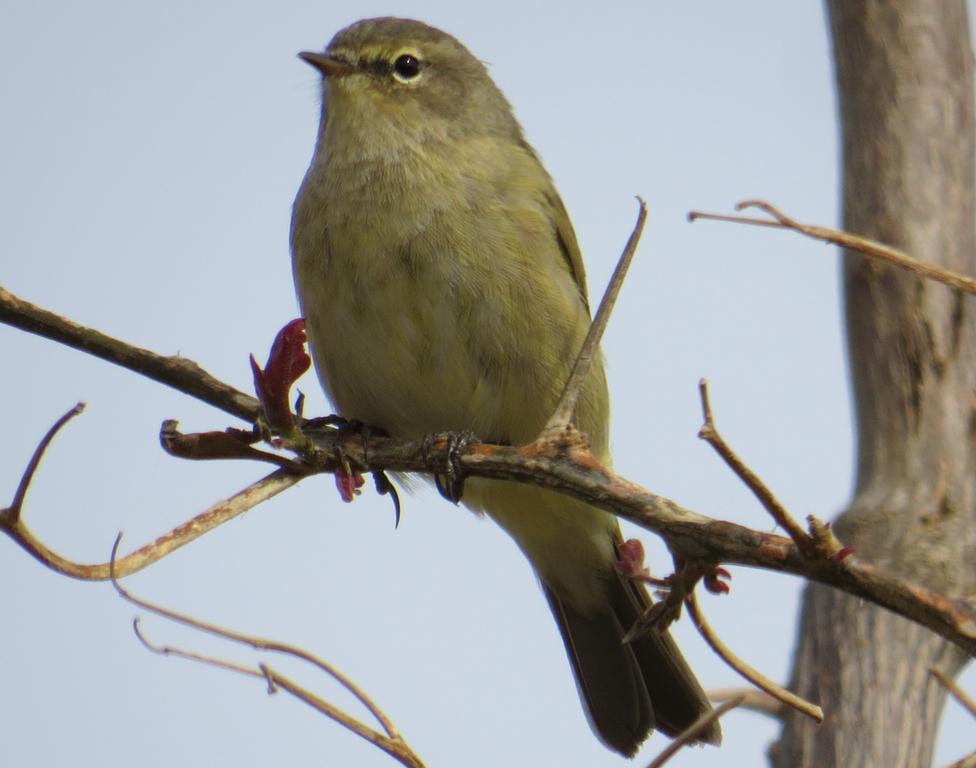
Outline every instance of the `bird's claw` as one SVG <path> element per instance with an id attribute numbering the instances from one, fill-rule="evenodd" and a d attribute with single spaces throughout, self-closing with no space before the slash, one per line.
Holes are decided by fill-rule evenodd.
<path id="1" fill-rule="evenodd" d="M 439 493 L 445 498 L 455 504 L 459 503 L 463 495 L 464 487 L 464 478 L 460 460 L 461 454 L 471 443 L 477 440 L 473 432 L 467 431 L 441 433 L 441 435 L 428 435 L 424 437 L 422 444 L 425 460 L 428 465 L 433 464 L 430 455 L 436 440 L 443 436 L 447 442 L 447 454 L 443 472 L 434 472 L 435 485 Z"/>

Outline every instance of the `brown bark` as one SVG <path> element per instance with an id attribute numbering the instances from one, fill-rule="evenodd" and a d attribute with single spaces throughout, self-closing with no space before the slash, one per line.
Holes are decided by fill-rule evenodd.
<path id="1" fill-rule="evenodd" d="M 858 441 L 855 497 L 834 525 L 839 538 L 876 565 L 950 595 L 972 595 L 976 581 L 976 304 L 971 297 L 847 252 L 844 267 L 847 331 Z M 912 256 L 974 275 L 974 144 L 972 58 L 964 0 L 828 0 L 842 128 L 845 229 L 901 248 Z M 946 693 L 926 674 L 933 665 L 953 676 L 963 666 L 964 654 L 924 628 L 837 591 L 810 583 L 805 593 L 793 673 L 793 689 L 823 706 L 827 719 L 821 726 L 791 715 L 770 755 L 775 766 L 929 766 Z"/>

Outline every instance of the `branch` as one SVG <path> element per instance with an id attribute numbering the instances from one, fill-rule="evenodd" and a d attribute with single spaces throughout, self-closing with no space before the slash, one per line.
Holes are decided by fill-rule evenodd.
<path id="1" fill-rule="evenodd" d="M 960 688 L 951 678 L 941 671 L 935 668 L 930 668 L 929 672 L 939 683 L 944 688 L 976 719 L 976 701 Z"/>
<path id="2" fill-rule="evenodd" d="M 646 201 L 638 197 L 639 209 L 637 221 L 614 270 L 598 309 L 589 329 L 556 409 L 543 430 L 543 435 L 562 430 L 568 426 L 573 416 L 578 398 L 592 365 L 620 290 L 642 234 L 647 215 Z"/>
<path id="3" fill-rule="evenodd" d="M 255 422 L 260 412 L 257 400 L 216 379 L 193 361 L 177 356 L 168 357 L 131 345 L 90 328 L 85 327 L 21 299 L 0 286 L 0 322 L 61 343 L 128 369 L 180 391 L 250 423 Z"/>
<path id="4" fill-rule="evenodd" d="M 529 483 L 563 492 L 630 521 L 665 538 L 671 551 L 689 561 L 739 564 L 792 574 L 834 587 L 887 608 L 934 631 L 972 655 L 976 655 L 976 611 L 971 603 L 935 592 L 885 572 L 854 557 L 825 557 L 821 546 L 813 558 L 805 555 L 790 539 L 700 515 L 623 478 L 600 464 L 581 441 L 553 446 L 543 440 L 520 448 L 474 443 L 459 453 L 449 434 L 418 441 L 401 441 L 376 435 L 349 435 L 333 429 L 318 429 L 306 422 L 302 428 L 312 452 L 302 455 L 308 473 L 327 472 L 352 464 L 363 472 L 430 472 L 431 465 L 444 466 L 453 461 L 467 475 Z M 299 481 L 304 475 L 278 470 L 120 561 L 120 572 L 133 572 Z M 0 513 L 0 529 L 51 568 L 80 579 L 106 579 L 108 566 L 76 564 L 48 550 L 21 525 L 18 505 Z M 222 384 L 210 387 L 211 376 L 189 361 L 178 360 L 179 376 L 168 364 L 154 369 L 167 384 L 233 413 L 237 395 L 228 399 L 215 393 L 237 391 Z M 155 378 L 140 367 L 143 359 L 167 360 L 112 339 L 108 342 L 122 365 Z M 0 307 L 26 305 L 2 291 Z M 16 495 L 22 498 L 30 479 L 27 472 Z M 57 317 L 34 307 L 29 317 Z M 29 328 L 33 322 L 21 318 L 11 324 Z M 257 414 L 257 402 L 237 393 L 253 406 Z M 819 535 L 827 537 L 830 530 L 821 525 Z M 60 318 L 66 328 L 80 328 Z M 10 320 L 1 309 L 0 319 Z M 97 338 L 109 338 L 92 331 Z"/>
<path id="5" fill-rule="evenodd" d="M 736 697 L 742 696 L 740 708 L 769 716 L 778 720 L 782 720 L 786 709 L 782 703 L 760 689 L 750 687 L 746 688 L 736 688 L 714 689 L 707 691 L 707 696 L 711 701 L 721 703 Z"/>
<path id="6" fill-rule="evenodd" d="M 797 222 L 766 201 L 760 200 L 747 200 L 736 204 L 735 209 L 757 208 L 772 216 L 775 220 L 769 220 L 740 216 L 714 214 L 697 211 L 690 211 L 687 218 L 693 222 L 700 219 L 728 222 L 793 230 L 812 238 L 858 252 L 944 284 L 958 291 L 976 295 L 976 280 L 936 265 L 918 260 L 901 251 L 873 240 L 839 230 Z"/>
<path id="7" fill-rule="evenodd" d="M 270 693 L 282 688 L 353 733 L 378 747 L 409 768 L 423 768 L 423 763 L 404 740 L 392 722 L 362 689 L 349 678 L 329 663 L 298 647 L 229 630 L 166 608 L 136 596 L 124 588 L 118 581 L 119 574 L 116 568 L 116 554 L 122 538 L 120 533 L 116 538 L 109 562 L 109 577 L 118 594 L 125 600 L 154 614 L 197 630 L 230 641 L 250 646 L 256 650 L 280 653 L 309 663 L 337 682 L 354 696 L 378 722 L 385 733 L 380 733 L 262 663 L 257 668 L 168 646 L 159 646 L 150 642 L 141 631 L 138 617 L 133 621 L 133 628 L 138 638 L 151 651 L 164 655 L 171 655 L 246 675 L 266 679 Z"/>
<path id="8" fill-rule="evenodd" d="M 707 381 L 700 378 L 699 387 L 704 423 L 697 436 L 709 443 L 733 471 L 753 493 L 777 524 L 787 532 L 804 557 L 811 559 L 828 559 L 843 560 L 853 552 L 852 548 L 842 546 L 833 534 L 829 523 L 824 523 L 812 516 L 808 516 L 809 534 L 796 522 L 766 485 L 741 459 L 722 437 L 715 424 L 709 398 Z"/>
<path id="9" fill-rule="evenodd" d="M 704 423 L 697 436 L 709 443 L 733 471 L 753 493 L 770 514 L 778 526 L 784 529 L 799 548 L 806 553 L 811 538 L 793 519 L 772 493 L 727 444 L 715 425 L 709 397 L 707 381 L 703 378 L 698 381 Z"/>
<path id="10" fill-rule="evenodd" d="M 296 484 L 305 476 L 281 469 L 253 483 L 229 498 L 216 504 L 152 542 L 121 558 L 114 566 L 116 574 L 121 577 L 139 571 L 186 544 Z M 0 529 L 42 564 L 59 573 L 82 580 L 105 580 L 110 578 L 110 563 L 92 564 L 77 563 L 60 555 L 49 548 L 33 534 L 23 521 L 23 508 L 28 488 L 46 449 L 58 431 L 72 418 L 83 411 L 83 405 L 79 404 L 58 419 L 39 444 L 23 474 L 10 507 L 0 509 Z"/>
<path id="11" fill-rule="evenodd" d="M 745 696 L 740 694 L 729 699 L 713 709 L 703 714 L 669 744 L 662 751 L 652 762 L 648 764 L 647 768 L 661 768 L 682 748 L 690 744 L 694 744 L 710 725 L 730 710 L 739 706 L 744 701 Z"/>
<path id="12" fill-rule="evenodd" d="M 543 450 L 537 443 L 523 448 L 476 443 L 454 457 L 450 435 L 435 436 L 429 441 L 402 441 L 380 436 L 340 435 L 335 429 L 305 431 L 318 450 L 316 462 L 307 472 L 330 472 L 347 460 L 365 472 L 426 472 L 432 462 L 458 461 L 465 474 L 535 484 L 566 493 L 630 521 L 665 538 L 672 551 L 691 561 L 745 565 L 796 575 L 834 587 L 877 604 L 929 628 L 976 656 L 976 610 L 965 600 L 947 597 L 885 572 L 854 557 L 807 559 L 790 539 L 700 515 L 623 478 L 602 465 L 581 445 Z M 120 573 L 132 573 L 300 481 L 305 476 L 278 470 L 119 561 Z M 0 516 L 0 529 L 48 567 L 79 579 L 108 579 L 108 564 L 85 565 L 72 562 L 49 550 L 20 523 L 20 510 L 5 509 Z"/>
<path id="13" fill-rule="evenodd" d="M 706 621 L 693 591 L 685 599 L 685 604 L 696 628 L 714 652 L 739 674 L 759 688 L 771 697 L 819 722 L 823 722 L 824 716 L 821 708 L 790 692 L 763 675 L 740 659 L 718 636 Z M 742 703 L 746 696 L 742 696 L 737 703 Z"/>

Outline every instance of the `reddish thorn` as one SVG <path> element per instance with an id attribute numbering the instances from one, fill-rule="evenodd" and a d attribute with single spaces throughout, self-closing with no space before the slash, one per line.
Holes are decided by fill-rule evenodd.
<path id="1" fill-rule="evenodd" d="M 346 502 L 352 502 L 356 496 L 360 494 L 360 488 L 364 485 L 365 481 L 360 472 L 353 470 L 351 474 L 340 468 L 334 475 L 336 486 L 339 492 L 341 499 Z"/>
<path id="2" fill-rule="evenodd" d="M 636 539 L 630 539 L 619 544 L 617 550 L 619 559 L 614 562 L 615 569 L 622 575 L 628 578 L 649 578 L 649 573 L 644 565 L 644 549 L 642 543 Z"/>
<path id="3" fill-rule="evenodd" d="M 638 564 L 643 566 L 644 557 L 645 555 L 643 545 L 641 541 L 637 539 L 629 539 L 618 545 L 618 556 L 623 560 Z"/>
<path id="4" fill-rule="evenodd" d="M 730 592 L 730 585 L 726 583 L 723 579 L 731 580 L 732 577 L 728 570 L 721 567 L 716 567 L 704 575 L 703 581 L 705 588 L 710 592 L 714 594 L 726 594 Z"/>
<path id="5" fill-rule="evenodd" d="M 833 559 L 838 562 L 842 561 L 851 555 L 856 551 L 856 547 L 849 545 L 844 546 L 835 554 Z"/>

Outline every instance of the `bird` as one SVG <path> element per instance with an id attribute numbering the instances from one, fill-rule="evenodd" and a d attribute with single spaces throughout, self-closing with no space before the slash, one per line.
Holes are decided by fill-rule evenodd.
<path id="1" fill-rule="evenodd" d="M 420 439 L 438 432 L 471 432 L 484 441 L 515 446 L 532 442 L 554 410 L 591 321 L 583 260 L 569 216 L 552 181 L 485 66 L 454 37 L 414 19 L 378 18 L 361 20 L 337 32 L 323 51 L 298 54 L 322 74 L 322 111 L 314 152 L 293 206 L 290 240 L 295 285 L 318 378 L 339 415 L 404 439 Z M 500 524 L 530 561 L 560 632 L 586 716 L 599 739 L 613 751 L 632 757 L 653 729 L 674 737 L 710 709 L 709 701 L 668 631 L 652 632 L 626 643 L 623 637 L 653 602 L 645 587 L 623 576 L 616 567 L 623 538 L 616 517 L 584 502 L 535 485 L 473 477 L 466 480 L 462 504 Z M 593 455 L 609 465 L 609 400 L 602 359 L 593 366 L 581 390 L 573 424 L 588 437 Z M 716 721 L 697 740 L 719 744 L 722 734 Z"/>

